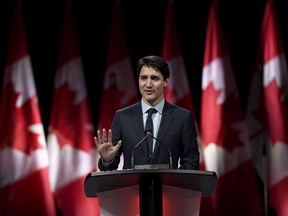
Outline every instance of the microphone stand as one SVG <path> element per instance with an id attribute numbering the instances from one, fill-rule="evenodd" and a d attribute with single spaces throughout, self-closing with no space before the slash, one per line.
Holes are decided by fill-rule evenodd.
<path id="1" fill-rule="evenodd" d="M 173 168 L 173 164 L 172 155 L 170 149 L 165 145 L 158 139 L 151 134 L 152 133 L 148 131 L 147 134 L 157 141 L 160 145 L 165 147 L 168 151 L 169 155 L 169 168 L 172 169 Z"/>
<path id="2" fill-rule="evenodd" d="M 139 146 L 140 145 L 146 140 L 149 135 L 149 132 L 147 132 L 145 136 L 137 143 L 132 152 L 131 161 L 131 168 L 134 169 L 134 155 L 135 151 Z"/>
<path id="3" fill-rule="evenodd" d="M 134 154 L 136 149 L 146 140 L 148 136 L 150 136 L 157 141 L 160 145 L 165 147 L 168 151 L 169 155 L 169 168 L 171 169 L 173 168 L 173 164 L 172 155 L 170 149 L 159 140 L 150 133 L 152 132 L 147 131 L 146 135 L 137 143 L 132 152 L 131 159 L 131 168 L 134 169 Z"/>

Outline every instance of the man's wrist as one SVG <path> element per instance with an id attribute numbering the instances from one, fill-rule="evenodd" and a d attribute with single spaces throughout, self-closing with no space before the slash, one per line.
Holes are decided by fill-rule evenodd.
<path id="1" fill-rule="evenodd" d="M 103 157 L 102 159 L 102 162 L 104 166 L 108 166 L 109 164 L 113 162 L 114 158 L 114 157 L 109 161 L 108 162 L 104 161 Z"/>

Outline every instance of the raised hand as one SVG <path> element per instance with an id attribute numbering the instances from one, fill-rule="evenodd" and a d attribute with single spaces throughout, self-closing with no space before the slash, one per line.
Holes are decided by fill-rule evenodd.
<path id="1" fill-rule="evenodd" d="M 112 143 L 112 131 L 110 128 L 108 131 L 108 137 L 107 134 L 106 129 L 102 129 L 102 134 L 100 130 L 97 130 L 97 136 L 94 137 L 94 141 L 97 147 L 97 149 L 101 157 L 103 158 L 104 162 L 108 162 L 112 161 L 117 151 L 118 151 L 122 144 L 122 142 L 120 139 L 118 142 L 115 146 Z"/>

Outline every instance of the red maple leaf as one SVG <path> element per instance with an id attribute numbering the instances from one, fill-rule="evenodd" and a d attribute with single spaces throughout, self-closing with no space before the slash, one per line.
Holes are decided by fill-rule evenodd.
<path id="1" fill-rule="evenodd" d="M 215 143 L 218 145 L 223 147 L 232 152 L 235 147 L 243 145 L 243 144 L 239 138 L 240 133 L 244 132 L 234 127 L 236 125 L 244 121 L 244 115 L 241 109 L 240 102 L 238 98 L 235 93 L 229 95 L 226 99 L 223 104 L 217 104 L 217 100 L 222 91 L 218 90 L 220 91 L 215 90 L 213 83 L 210 83 L 208 87 L 203 92 L 202 103 L 201 126 L 201 131 L 203 140 L 205 144 L 211 143 Z"/>
<path id="2" fill-rule="evenodd" d="M 3 94 L 1 108 L 0 117 L 1 121 L 0 126 L 0 148 L 2 149 L 8 146 L 19 150 L 29 154 L 36 149 L 43 148 L 39 142 L 38 137 L 45 134 L 41 134 L 33 133 L 29 128 L 30 126 L 41 123 L 40 114 L 38 109 L 38 105 L 36 96 L 31 97 L 29 100 L 25 101 L 21 107 L 16 107 L 16 102 L 20 94 L 15 92 L 11 82 L 10 81 L 3 90 Z"/>
<path id="3" fill-rule="evenodd" d="M 278 141 L 280 141 L 288 144 L 288 112 L 287 114 L 288 108 L 288 95 L 285 95 L 283 88 L 279 88 L 276 83 L 275 78 L 264 90 L 265 104 L 267 120 L 267 127 L 273 144 L 274 144 Z"/>
<path id="4" fill-rule="evenodd" d="M 89 131 L 87 128 L 87 125 L 92 125 L 90 115 L 88 109 L 88 104 L 87 99 L 83 99 L 80 103 L 75 104 L 74 101 L 76 96 L 76 92 L 71 91 L 71 90 L 66 82 L 65 84 L 56 90 L 55 89 L 54 98 L 52 111 L 51 118 L 51 132 L 55 133 L 57 137 L 59 143 L 61 147 L 66 145 L 70 145 L 76 148 L 82 149 L 84 151 L 89 152 L 91 148 L 95 146 L 93 142 L 93 131 Z"/>

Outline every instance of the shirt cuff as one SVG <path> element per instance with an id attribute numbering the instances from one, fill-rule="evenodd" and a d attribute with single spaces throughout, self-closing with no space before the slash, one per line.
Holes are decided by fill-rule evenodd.
<path id="1" fill-rule="evenodd" d="M 103 158 L 101 158 L 102 162 L 102 163 L 104 166 L 108 166 L 110 164 L 114 161 L 114 156 L 113 159 L 111 161 L 107 162 L 104 161 Z"/>

